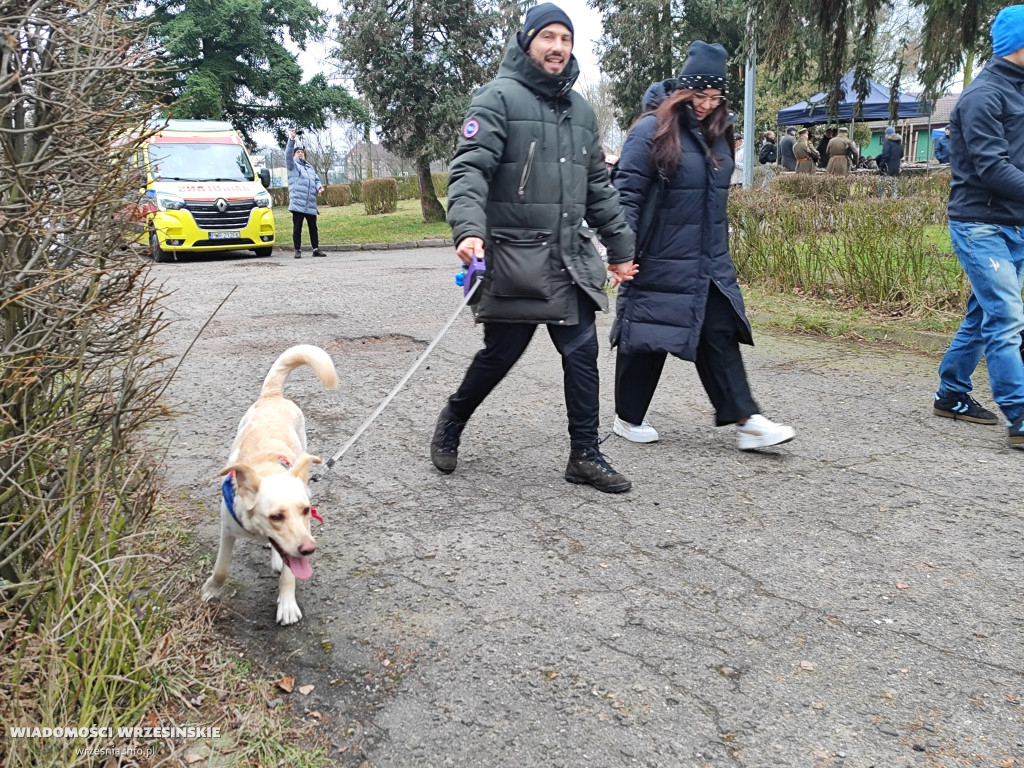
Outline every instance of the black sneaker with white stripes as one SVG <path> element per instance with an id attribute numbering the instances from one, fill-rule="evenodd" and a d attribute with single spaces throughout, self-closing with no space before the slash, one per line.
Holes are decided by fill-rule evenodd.
<path id="1" fill-rule="evenodd" d="M 947 397 L 941 397 L 936 393 L 934 400 L 934 413 L 939 416 L 974 423 L 988 425 L 994 425 L 999 422 L 996 414 L 984 408 L 967 393 L 955 393 Z"/>
<path id="2" fill-rule="evenodd" d="M 1009 445 L 1014 448 L 1020 449 L 1024 449 L 1024 417 L 1019 417 L 1008 425 L 1008 435 Z"/>

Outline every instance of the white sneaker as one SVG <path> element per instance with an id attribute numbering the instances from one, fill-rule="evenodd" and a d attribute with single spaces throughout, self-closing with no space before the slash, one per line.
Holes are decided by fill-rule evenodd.
<path id="1" fill-rule="evenodd" d="M 737 443 L 740 450 L 753 450 L 784 443 L 792 440 L 795 436 L 795 430 L 789 426 L 777 424 L 759 414 L 754 414 L 748 418 L 744 424 L 740 425 L 737 437 Z"/>
<path id="2" fill-rule="evenodd" d="M 613 428 L 614 432 L 632 442 L 639 443 L 649 443 L 656 442 L 659 438 L 659 433 L 645 420 L 641 425 L 635 425 L 616 417 Z"/>

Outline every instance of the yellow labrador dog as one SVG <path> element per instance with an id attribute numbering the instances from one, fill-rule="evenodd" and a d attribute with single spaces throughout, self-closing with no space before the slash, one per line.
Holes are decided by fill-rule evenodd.
<path id="1" fill-rule="evenodd" d="M 223 474 L 221 513 L 221 539 L 213 574 L 203 586 L 202 598 L 209 601 L 221 593 L 229 573 L 234 543 L 240 537 L 271 544 L 271 568 L 280 573 L 277 618 L 278 624 L 289 625 L 301 620 L 302 613 L 295 599 L 295 578 L 308 579 L 313 573 L 308 558 L 317 548 L 311 533 L 311 507 L 307 484 L 310 463 L 321 463 L 321 458 L 307 454 L 304 416 L 298 406 L 283 396 L 283 386 L 291 371 L 303 365 L 309 365 L 326 388 L 335 389 L 338 381 L 334 365 L 325 351 L 313 345 L 297 345 L 286 350 L 274 363 L 265 380 L 259 397 L 242 418 Z"/>

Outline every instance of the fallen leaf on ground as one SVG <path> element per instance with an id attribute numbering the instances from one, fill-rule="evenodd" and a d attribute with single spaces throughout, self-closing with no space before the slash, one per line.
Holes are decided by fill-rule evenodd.
<path id="1" fill-rule="evenodd" d="M 189 751 L 185 753 L 184 758 L 185 763 L 190 765 L 202 761 L 204 758 L 200 755 L 194 752 Z"/>
<path id="2" fill-rule="evenodd" d="M 315 686 L 311 684 L 299 687 L 299 692 L 303 695 L 307 696 L 314 690 Z"/>
<path id="3" fill-rule="evenodd" d="M 281 679 L 276 682 L 276 685 L 282 690 L 289 693 L 293 692 L 294 682 L 294 677 L 285 674 Z"/>

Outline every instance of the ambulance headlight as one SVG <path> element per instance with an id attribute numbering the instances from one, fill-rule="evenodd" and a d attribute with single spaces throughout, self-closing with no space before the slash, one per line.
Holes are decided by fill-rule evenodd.
<path id="1" fill-rule="evenodd" d="M 156 192 L 156 203 L 158 210 L 163 211 L 174 210 L 178 210 L 185 207 L 185 200 L 180 196 L 164 192 Z"/>

